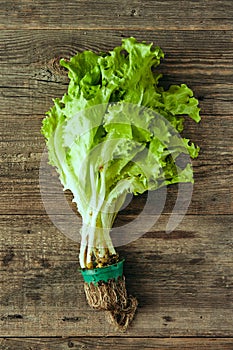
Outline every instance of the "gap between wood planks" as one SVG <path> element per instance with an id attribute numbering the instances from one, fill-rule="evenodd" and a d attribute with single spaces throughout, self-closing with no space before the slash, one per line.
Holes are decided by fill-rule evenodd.
<path id="1" fill-rule="evenodd" d="M 152 31 L 164 31 L 168 28 L 160 27 L 146 26 L 142 28 L 140 27 L 127 28 L 123 27 L 112 27 L 108 26 L 104 27 L 103 26 L 99 27 L 98 26 L 89 28 L 85 27 L 74 27 L 70 26 L 64 27 L 58 27 L 54 26 L 52 27 L 32 26 L 27 27 L 19 28 L 19 26 L 12 26 L 8 28 L 0 25 L 0 30 L 13 31 L 29 31 L 33 30 L 37 31 L 39 30 L 44 31 L 48 30 L 61 31 L 67 30 L 74 31 L 82 31 L 86 32 L 97 31 L 104 31 L 108 30 L 113 31 L 119 31 L 126 32 L 130 30 L 133 31 L 149 32 Z M 202 31 L 206 32 L 209 31 L 224 32 L 228 32 L 233 30 L 233 26 L 227 27 L 223 25 L 220 25 L 217 27 L 217 29 L 215 25 L 207 27 L 186 27 L 182 28 L 175 26 L 169 26 L 169 30 L 174 31 L 184 32 L 189 31 Z"/>

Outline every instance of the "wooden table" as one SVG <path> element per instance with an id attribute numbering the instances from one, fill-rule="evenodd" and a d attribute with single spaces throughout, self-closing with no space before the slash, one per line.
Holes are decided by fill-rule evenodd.
<path id="1" fill-rule="evenodd" d="M 1 57 L 0 134 L 1 156 L 0 173 L 1 179 L 0 210 L 1 253 L 0 349 L 62 350 L 69 349 L 215 349 L 228 350 L 233 349 L 233 159 L 233 4 L 230 0 L 176 1 L 172 0 L 158 1 L 109 1 L 9 0 L 1 2 Z M 52 98 L 61 97 L 66 90 L 68 81 L 65 73 L 58 65 L 60 57 L 70 57 L 78 51 L 89 49 L 97 51 L 108 50 L 121 43 L 121 39 L 129 35 L 161 46 L 166 55 L 159 69 L 164 74 L 162 85 L 185 82 L 192 88 L 200 101 L 202 121 L 197 125 L 191 121 L 187 122 L 186 134 L 201 147 L 200 157 L 193 162 L 195 175 L 195 185 L 191 204 L 186 215 L 175 231 L 168 235 L 164 231 L 176 199 L 177 186 L 170 187 L 165 208 L 158 222 L 140 239 L 118 249 L 127 259 L 125 270 L 128 290 L 139 299 L 138 313 L 130 329 L 125 333 L 116 333 L 106 321 L 105 314 L 90 310 L 85 301 L 78 265 L 79 244 L 64 236 L 51 222 L 44 208 L 40 194 L 39 179 L 40 158 L 44 148 L 44 141 L 40 133 L 41 122 L 44 114 L 52 104 Z M 118 220 L 123 222 L 134 217 L 143 205 L 143 198 L 138 198 L 125 210 L 120 213 Z"/>

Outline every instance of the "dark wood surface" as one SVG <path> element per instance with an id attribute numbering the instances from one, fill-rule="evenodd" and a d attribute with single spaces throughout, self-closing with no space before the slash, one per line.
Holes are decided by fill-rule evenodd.
<path id="1" fill-rule="evenodd" d="M 1 272 L 0 307 L 0 349 L 7 350 L 100 349 L 215 349 L 228 350 L 233 349 L 233 142 L 233 1 L 132 1 L 128 4 L 124 1 L 31 1 L 2 1 L 0 11 L 1 44 L 0 49 L 1 70 L 0 119 L 0 176 L 1 185 L 0 200 L 0 266 Z M 139 299 L 139 306 L 135 321 L 126 333 L 116 333 L 107 322 L 105 314 L 90 310 L 86 303 L 78 270 L 78 255 L 79 245 L 61 233 L 52 223 L 45 210 L 41 197 L 39 183 L 40 160 L 45 146 L 43 138 L 40 134 L 41 121 L 45 113 L 52 104 L 52 98 L 63 96 L 68 82 L 65 72 L 59 66 L 59 59 L 86 49 L 98 51 L 108 50 L 120 44 L 122 37 L 134 36 L 140 40 L 152 41 L 163 48 L 166 56 L 158 70 L 164 74 L 162 85 L 186 82 L 193 90 L 200 101 L 202 121 L 197 125 L 187 120 L 185 134 L 201 146 L 200 157 L 194 161 L 195 183 L 192 201 L 184 219 L 171 235 L 165 234 L 165 228 L 175 203 L 177 192 L 177 186 L 169 188 L 163 214 L 145 235 L 131 243 L 118 248 L 121 255 L 126 257 L 125 273 L 129 291 Z M 118 217 L 117 224 L 128 222 L 139 213 L 145 202 L 145 195 L 135 199 Z M 64 225 L 75 220 L 73 215 L 58 213 L 57 222 Z M 47 199 L 51 210 L 56 210 L 59 201 L 57 196 L 50 195 Z M 56 179 L 54 175 L 51 185 L 51 194 L 55 187 Z M 67 193 L 66 198 L 71 203 L 71 195 Z M 148 214 L 148 220 L 153 222 L 153 216 Z"/>
<path id="2" fill-rule="evenodd" d="M 218 339 L 214 338 L 202 339 L 193 339 L 185 338 L 181 339 L 173 338 L 166 338 L 162 339 L 156 338 L 134 338 L 130 337 L 126 338 L 101 338 L 95 337 L 85 338 L 79 337 L 81 338 L 57 339 L 42 339 L 44 338 L 32 339 L 7 338 L 0 340 L 1 350 L 9 350 L 7 349 L 15 350 L 68 350 L 72 349 L 77 350 L 84 349 L 82 350 L 97 349 L 97 350 L 104 349 L 108 349 L 137 350 L 145 349 L 148 350 L 175 350 L 179 349 L 186 350 L 200 350 L 204 349 L 213 350 L 232 350 L 232 341 L 227 338 Z"/>

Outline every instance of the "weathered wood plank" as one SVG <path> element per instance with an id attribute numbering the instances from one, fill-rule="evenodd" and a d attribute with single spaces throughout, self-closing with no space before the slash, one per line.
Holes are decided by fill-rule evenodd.
<path id="1" fill-rule="evenodd" d="M 95 31 L 95 42 L 93 42 L 93 32 L 59 31 L 38 31 L 32 32 L 23 31 L 6 31 L 2 33 L 4 38 L 4 45 L 1 56 L 3 60 L 2 79 L 4 87 L 0 98 L 2 114 L 0 131 L 1 141 L 1 176 L 2 184 L 5 194 L 2 199 L 1 213 L 39 213 L 44 212 L 41 202 L 37 179 L 38 175 L 40 156 L 44 146 L 44 140 L 39 133 L 44 112 L 51 106 L 51 98 L 65 93 L 67 81 L 63 71 L 58 68 L 58 58 L 62 56 L 69 56 L 78 50 L 91 49 L 97 50 L 108 49 L 120 43 L 121 36 L 128 33 L 122 31 L 116 32 L 112 36 L 110 31 Z M 233 84 L 232 69 L 232 32 L 223 33 L 216 31 L 212 32 L 200 31 L 178 31 L 154 32 L 147 32 L 147 40 L 153 40 L 157 36 L 159 45 L 168 49 L 168 55 L 161 67 L 161 71 L 166 73 L 163 84 L 186 81 L 191 84 L 201 101 L 203 119 L 200 125 L 188 122 L 186 135 L 198 143 L 201 148 L 200 157 L 194 162 L 196 182 L 193 200 L 189 213 L 213 213 L 232 213 L 232 190 L 231 184 L 232 152 L 233 147 L 232 140 L 232 88 Z M 137 32 L 139 39 L 145 39 L 145 33 Z M 171 203 L 174 203 L 175 196 L 173 194 Z M 14 201 L 10 198 L 14 194 Z M 169 203 L 168 208 L 173 208 Z M 13 115 L 17 111 L 18 116 Z"/>
<path id="2" fill-rule="evenodd" d="M 113 338 L 97 337 L 83 338 L 78 338 L 56 339 L 50 338 L 27 339 L 23 338 L 7 338 L 0 340 L 0 345 L 2 346 L 2 350 L 48 350 L 68 350 L 71 348 L 74 350 L 87 349 L 91 349 L 93 348 L 97 350 L 109 349 L 116 350 L 120 349 L 125 350 L 145 349 L 150 350 L 181 350 L 232 350 L 233 344 L 233 338 L 224 338 L 220 339 L 212 338 L 207 339 L 189 338 L 178 339 L 176 338 L 166 338 L 162 339 L 156 338 Z"/>
<path id="3" fill-rule="evenodd" d="M 51 168 L 46 177 L 48 180 L 46 184 L 44 179 L 41 187 L 39 187 L 38 178 L 39 177 L 38 170 L 39 165 L 38 162 L 23 162 L 21 163 L 5 163 L 1 164 L 2 168 L 0 172 L 4 172 L 1 178 L 1 200 L 0 215 L 4 215 L 19 214 L 23 215 L 32 214 L 44 214 L 45 210 L 41 196 L 41 191 L 46 194 L 44 200 L 52 213 L 56 214 L 60 214 L 64 212 L 64 201 L 68 201 L 71 208 L 76 211 L 75 206 L 72 202 L 72 195 L 69 191 L 64 195 L 55 171 Z M 188 214 L 210 214 L 214 215 L 221 214 L 233 214 L 232 199 L 233 194 L 231 185 L 233 181 L 232 164 L 214 165 L 202 164 L 194 168 L 195 184 L 190 205 L 188 210 Z M 144 194 L 133 199 L 126 209 L 121 214 L 125 216 L 135 214 L 135 216 L 139 214 L 143 208 L 146 202 L 147 194 Z M 167 198 L 164 204 L 164 213 L 171 213 L 176 201 L 178 190 L 178 186 L 174 185 L 163 191 L 167 191 Z M 160 207 L 164 192 L 157 192 L 156 203 Z M 183 201 L 189 198 L 189 187 L 182 190 Z M 148 210 L 152 211 L 154 207 L 151 203 Z"/>
<path id="4" fill-rule="evenodd" d="M 125 271 L 129 291 L 139 299 L 138 313 L 132 326 L 123 336 L 211 336 L 232 336 L 233 322 L 232 316 L 233 306 L 233 281 L 232 216 L 203 216 L 186 216 L 183 221 L 173 233 L 166 235 L 164 231 L 168 216 L 163 216 L 146 235 L 131 243 L 118 248 L 121 255 L 126 257 Z M 88 336 L 117 335 L 107 322 L 105 314 L 89 310 L 84 298 L 81 275 L 78 271 L 78 251 L 79 245 L 61 234 L 49 221 L 47 216 L 15 216 L 2 217 L 0 222 L 1 242 L 1 274 L 2 278 L 0 324 L 1 322 L 1 336 Z M 60 220 L 66 219 L 61 216 Z"/>
<path id="5" fill-rule="evenodd" d="M 125 30 L 92 30 L 88 31 L 63 29 L 59 31 L 42 29 L 34 31 L 29 31 L 21 29 L 13 30 L 1 30 L 1 36 L 2 40 L 0 53 L 2 69 L 11 64 L 11 72 L 19 71 L 20 67 L 14 66 L 14 62 L 26 65 L 41 64 L 56 59 L 56 61 L 50 62 L 50 67 L 55 72 L 61 75 L 62 71 L 58 71 L 58 67 L 57 62 L 60 57 L 69 57 L 84 50 L 92 50 L 96 52 L 108 51 L 121 44 L 121 40 L 130 36 L 134 36 L 139 41 L 153 42 L 164 50 L 166 57 L 177 60 L 173 63 L 180 66 L 185 63 L 193 64 L 195 69 L 195 64 L 203 63 L 202 68 L 199 73 L 204 72 L 209 59 L 212 64 L 219 64 L 214 68 L 224 68 L 226 64 L 230 64 L 233 50 L 232 41 L 232 31 L 220 31 L 216 30 L 208 31 L 203 30 L 193 31 L 172 30 L 168 28 L 164 31 L 156 30 L 144 31 L 142 27 L 141 30 L 131 30 L 126 27 Z M 216 76 L 218 76 L 218 69 L 215 69 Z"/>
<path id="6" fill-rule="evenodd" d="M 45 115 L 23 116 L 25 115 L 12 115 L 10 116 L 1 116 L 0 123 L 0 141 L 1 153 L 0 157 L 1 167 L 1 176 L 9 178 L 25 178 L 31 175 L 31 179 L 37 177 L 35 170 L 38 171 L 42 153 L 45 151 L 45 139 L 40 133 L 43 119 Z M 217 116 L 215 115 L 207 116 L 203 113 L 202 120 L 198 125 L 189 119 L 186 119 L 184 132 L 181 134 L 185 137 L 189 138 L 201 148 L 199 156 L 193 163 L 195 167 L 210 165 L 226 165 L 230 166 L 232 163 L 233 141 L 232 137 L 233 129 L 232 116 Z M 15 168 L 10 171 L 13 166 Z"/>
<path id="7" fill-rule="evenodd" d="M 39 175 L 41 155 L 45 146 L 44 139 L 40 134 L 41 122 L 42 116 L 30 117 L 19 116 L 3 119 L 0 130 L 1 145 L 1 155 L 0 159 L 1 165 L 0 173 L 1 177 L 1 203 L 0 214 L 35 214 L 44 213 L 43 203 L 41 199 L 39 183 Z M 184 134 L 197 143 L 201 148 L 199 158 L 193 161 L 194 167 L 195 184 L 189 214 L 229 214 L 233 212 L 232 203 L 232 163 L 233 141 L 232 137 L 233 129 L 232 118 L 228 117 L 208 117 L 204 116 L 200 126 L 191 122 L 187 123 L 187 130 Z M 48 166 L 45 177 L 49 185 L 46 187 L 48 195 L 47 200 L 54 211 L 61 212 L 62 206 L 63 192 L 57 192 L 60 188 L 59 182 L 55 171 L 52 167 Z M 144 205 L 146 196 L 145 195 L 136 199 L 127 209 L 124 215 L 140 212 Z M 167 202 L 165 208 L 165 212 L 171 212 L 175 202 L 177 193 L 177 189 L 175 185 L 168 191 Z M 71 202 L 72 195 L 67 194 L 66 198 Z M 48 163 L 44 163 L 42 169 Z"/>
<path id="8" fill-rule="evenodd" d="M 32 115 L 45 114 L 53 104 L 52 99 L 58 97 L 60 99 L 67 90 L 67 84 L 53 83 L 46 81 L 30 81 L 30 87 L 12 87 L 4 85 L 1 89 L 0 103 L 2 104 L 0 115 L 7 117 L 14 114 L 28 116 Z M 193 91 L 200 102 L 200 106 L 203 114 L 207 116 L 233 116 L 232 103 L 233 85 L 231 81 L 210 85 L 211 83 L 203 83 L 206 77 L 199 78 L 199 82 L 191 82 L 191 78 L 186 76 L 175 76 L 173 71 L 172 75 L 164 77 L 161 81 L 161 85 L 181 84 L 181 83 L 186 82 Z M 7 82 L 10 83 L 11 79 Z"/>
<path id="9" fill-rule="evenodd" d="M 97 51 L 102 51 L 111 49 L 115 46 L 120 44 L 122 37 L 133 35 L 141 40 L 153 41 L 164 49 L 166 57 L 158 70 L 164 74 L 164 78 L 160 81 L 164 85 L 186 82 L 194 91 L 196 96 L 200 98 L 200 105 L 204 115 L 232 115 L 233 68 L 232 57 L 233 52 L 232 37 L 232 31 L 228 32 L 216 31 L 211 32 L 201 31 L 151 31 L 147 32 L 139 31 L 117 31 L 113 33 L 109 31 L 70 31 L 40 30 L 31 32 L 23 30 L 17 31 L 1 31 L 2 47 L 0 54 L 2 64 L 1 71 L 1 93 L 0 97 L 1 109 L 1 115 L 10 115 L 17 114 L 28 115 L 43 114 L 52 105 L 52 98 L 62 96 L 66 90 L 68 81 L 64 72 L 59 66 L 59 57 L 69 57 L 79 51 L 90 49 Z"/>
<path id="10" fill-rule="evenodd" d="M 232 21 L 233 9 L 231 1 L 221 1 L 213 0 L 210 2 L 206 0 L 202 1 L 188 1 L 182 0 L 178 2 L 173 0 L 161 1 L 154 1 L 150 0 L 144 1 L 133 0 L 129 4 L 122 0 L 114 1 L 110 0 L 104 1 L 77 1 L 73 0 L 63 3 L 58 0 L 46 1 L 48 0 L 40 0 L 35 2 L 31 0 L 22 0 L 16 3 L 12 0 L 2 1 L 1 7 L 0 18 L 1 28 L 27 28 L 31 29 L 46 28 L 72 28 L 76 29 L 103 28 L 118 29 L 127 27 L 132 29 L 143 28 L 144 30 L 153 28 L 163 30 L 168 28 L 173 29 L 216 29 L 227 30 L 232 29 Z"/>
<path id="11" fill-rule="evenodd" d="M 117 348 L 190 349 L 226 349 L 232 349 L 232 339 L 139 339 L 126 337 L 211 336 L 232 337 L 233 284 L 232 225 L 233 212 L 232 171 L 232 103 L 233 75 L 232 16 L 233 4 L 229 1 L 196 2 L 176 1 L 134 1 L 129 4 L 121 2 L 72 1 L 67 2 L 39 0 L 35 3 L 30 0 L 21 0 L 18 4 L 10 0 L 2 3 L 0 11 L 0 19 L 1 37 L 0 57 L 1 61 L 0 129 L 1 165 L 0 171 L 1 181 L 0 229 L 1 235 L 0 260 L 2 283 L 0 303 L 1 336 L 86 336 L 82 339 L 31 340 L 4 339 L 0 344 L 5 349 L 19 349 L 23 346 L 34 350 L 78 348 L 82 347 L 113 348 L 117 340 Z M 106 315 L 89 310 L 85 301 L 78 266 L 78 244 L 62 235 L 45 214 L 38 185 L 39 162 L 44 143 L 39 131 L 43 114 L 51 105 L 51 99 L 62 95 L 66 91 L 68 80 L 58 64 L 59 57 L 69 57 L 79 50 L 90 49 L 97 51 L 108 50 L 119 44 L 122 38 L 131 35 L 141 40 L 153 41 L 164 49 L 166 56 L 159 70 L 164 74 L 162 85 L 185 82 L 190 85 L 201 102 L 203 121 L 198 127 L 188 122 L 187 135 L 197 141 L 202 150 L 200 157 L 194 163 L 196 181 L 192 204 L 188 213 L 197 215 L 187 215 L 177 229 L 168 236 L 164 232 L 168 216 L 162 215 L 146 235 L 132 243 L 119 248 L 119 252 L 127 258 L 126 272 L 129 290 L 140 299 L 138 313 L 131 329 L 121 338 L 102 338 L 88 339 L 87 335 L 96 336 L 119 335 L 106 323 Z M 117 226 L 134 219 L 145 203 L 145 196 L 134 201 L 117 219 Z M 69 228 L 73 236 L 78 230 L 76 215 L 57 215 L 56 220 Z M 172 187 L 164 212 L 170 214 L 176 198 L 176 190 Z M 50 193 L 49 206 L 54 209 L 54 193 Z M 153 215 L 146 218 L 153 223 Z"/>
<path id="12" fill-rule="evenodd" d="M 20 116 L 17 118 L 6 119 L 2 126 L 0 133 L 2 141 L 0 142 L 1 150 L 1 155 L 0 159 L 1 165 L 0 173 L 1 177 L 1 201 L 0 214 L 37 214 L 44 213 L 44 209 L 41 197 L 39 183 L 39 174 L 41 155 L 45 146 L 42 136 L 40 136 L 41 118 L 23 118 Z M 233 212 L 232 201 L 232 155 L 233 149 L 232 138 L 233 126 L 231 118 L 217 118 L 205 117 L 200 125 L 194 125 L 190 123 L 187 128 L 186 135 L 196 142 L 201 148 L 200 156 L 197 160 L 193 161 L 194 167 L 195 184 L 190 207 L 188 213 L 193 214 L 229 214 Z M 63 204 L 63 191 L 58 192 L 61 188 L 55 171 L 52 167 L 48 166 L 45 176 L 48 186 L 45 188 L 45 181 L 41 182 L 44 184 L 43 191 L 47 190 L 47 195 L 46 200 L 50 205 L 51 210 L 58 213 L 62 212 Z M 125 215 L 140 212 L 145 204 L 146 195 L 135 199 L 128 207 Z M 172 186 L 168 191 L 166 206 L 164 210 L 168 213 L 171 212 L 175 202 L 177 193 L 177 186 Z M 71 203 L 72 195 L 67 193 L 66 198 Z M 184 194 L 189 193 L 184 190 Z M 24 120 L 25 124 L 21 121 Z"/>

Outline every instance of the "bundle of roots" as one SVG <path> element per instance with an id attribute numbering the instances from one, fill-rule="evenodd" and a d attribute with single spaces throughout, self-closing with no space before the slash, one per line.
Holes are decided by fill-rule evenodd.
<path id="1" fill-rule="evenodd" d="M 132 321 L 137 308 L 138 302 L 136 298 L 132 296 L 128 296 L 125 283 L 125 277 L 123 276 L 116 280 L 112 279 L 107 282 L 99 281 L 97 285 L 95 285 L 92 283 L 89 284 L 85 282 L 84 287 L 85 292 L 88 303 L 92 308 L 99 310 L 104 310 L 108 311 L 109 319 L 111 323 L 115 325 L 117 329 L 125 331 L 129 325 Z"/>

